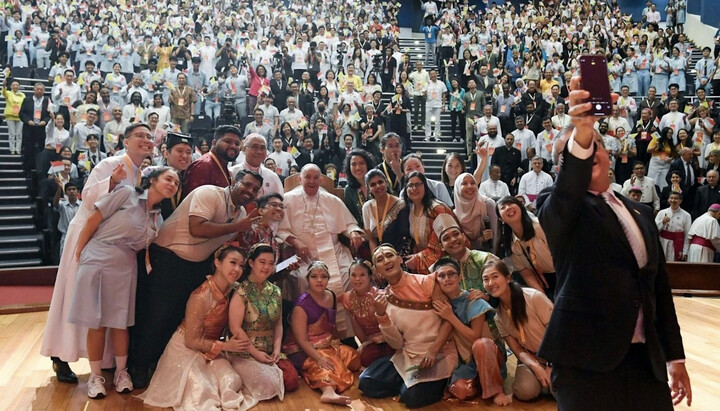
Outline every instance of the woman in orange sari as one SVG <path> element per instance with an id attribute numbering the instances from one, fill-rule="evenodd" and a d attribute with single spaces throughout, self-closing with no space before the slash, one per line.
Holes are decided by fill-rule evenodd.
<path id="1" fill-rule="evenodd" d="M 360 369 L 360 356 L 354 349 L 340 344 L 335 333 L 336 295 L 327 288 L 330 273 L 324 262 L 316 261 L 309 266 L 307 277 L 310 289 L 298 298 L 291 316 L 292 332 L 283 345 L 283 351 L 300 371 L 307 384 L 312 388 L 322 390 L 321 401 L 343 405 L 350 404 L 350 398 L 339 394 L 352 386 L 354 380 L 353 371 Z"/>

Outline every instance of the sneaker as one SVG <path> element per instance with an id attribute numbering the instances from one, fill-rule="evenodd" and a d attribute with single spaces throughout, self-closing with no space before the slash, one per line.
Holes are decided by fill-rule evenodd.
<path id="1" fill-rule="evenodd" d="M 460 140 L 460 143 L 465 143 L 465 141 L 462 137 Z"/>
<path id="2" fill-rule="evenodd" d="M 441 141 L 440 137 L 436 135 L 434 138 L 434 141 L 439 142 Z"/>
<path id="3" fill-rule="evenodd" d="M 425 137 L 424 140 L 424 141 L 429 142 L 430 140 L 430 138 L 429 137 Z"/>
<path id="4" fill-rule="evenodd" d="M 88 381 L 88 397 L 94 399 L 100 399 L 106 397 L 106 391 L 104 386 L 105 380 L 102 376 L 96 375 L 91 374 L 91 375 Z"/>
<path id="5" fill-rule="evenodd" d="M 133 389 L 133 384 L 130 376 L 127 371 L 127 368 L 122 370 L 117 370 L 114 375 L 113 384 L 114 382 L 116 392 L 121 393 L 130 393 Z"/>
<path id="6" fill-rule="evenodd" d="M 457 138 L 453 138 L 452 142 L 455 143 L 459 142 L 458 141 L 458 139 Z"/>

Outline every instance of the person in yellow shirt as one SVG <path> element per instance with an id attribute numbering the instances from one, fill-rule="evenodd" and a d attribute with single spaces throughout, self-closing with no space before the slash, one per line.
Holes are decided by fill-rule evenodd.
<path id="1" fill-rule="evenodd" d="M 10 80 L 10 90 L 6 89 L 7 79 L 4 79 L 2 87 L 2 94 L 6 101 L 4 116 L 8 124 L 10 154 L 20 154 L 22 145 L 22 130 L 23 124 L 19 117 L 20 108 L 25 98 L 25 94 L 19 91 L 20 85 L 18 81 L 14 79 Z"/>
<path id="2" fill-rule="evenodd" d="M 544 78 L 540 80 L 540 90 L 543 95 L 550 95 L 551 89 L 553 85 L 558 85 L 559 88 L 560 86 L 559 82 L 553 78 L 553 72 L 550 70 L 545 70 L 544 74 Z"/>
<path id="3" fill-rule="evenodd" d="M 354 86 L 354 90 L 359 93 L 363 93 L 363 81 L 361 77 L 355 74 L 355 68 L 353 63 L 347 65 L 346 70 L 347 74 L 342 73 L 338 76 L 338 80 L 340 87 L 340 92 L 345 92 L 347 82 L 352 82 Z"/>

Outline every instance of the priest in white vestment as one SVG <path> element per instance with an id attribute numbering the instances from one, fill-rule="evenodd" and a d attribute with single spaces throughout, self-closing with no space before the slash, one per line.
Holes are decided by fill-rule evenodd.
<path id="1" fill-rule="evenodd" d="M 264 162 L 268 154 L 266 141 L 264 137 L 257 133 L 252 133 L 244 138 L 244 159 L 236 165 L 228 168 L 230 175 L 234 177 L 240 170 L 250 170 L 259 173 L 263 178 L 263 185 L 258 193 L 257 198 L 272 193 L 284 194 L 284 189 L 279 177 L 275 172 L 264 166 Z"/>
<path id="2" fill-rule="evenodd" d="M 357 250 L 363 243 L 362 230 L 341 199 L 325 191 L 320 188 L 321 172 L 316 164 L 306 164 L 301 171 L 301 185 L 285 194 L 284 201 L 286 208 L 285 216 L 278 228 L 277 236 L 295 249 L 300 261 L 300 267 L 289 274 L 282 285 L 283 299 L 294 301 L 308 289 L 306 278 L 308 265 L 313 261 L 320 260 L 328 266 L 330 275 L 328 287 L 337 296 L 351 289 L 349 279 L 349 269 L 353 259 L 350 250 L 338 240 L 341 234 L 349 238 L 352 246 Z M 342 305 L 338 303 L 337 328 L 341 340 L 354 335 L 350 321 Z"/>
<path id="3" fill-rule="evenodd" d="M 691 215 L 680 207 L 682 200 L 682 195 L 678 193 L 671 193 L 668 200 L 670 207 L 662 210 L 657 214 L 655 220 L 659 233 L 661 246 L 665 254 L 666 260 L 670 262 L 677 261 L 682 261 L 683 257 L 687 256 L 690 243 L 688 235 L 692 222 Z"/>
<path id="4" fill-rule="evenodd" d="M 720 216 L 720 204 L 716 204 L 711 205 L 706 213 L 697 218 L 693 223 L 688 233 L 690 243 L 688 255 L 688 262 L 712 263 L 716 251 L 720 249 L 720 222 L 717 221 Z"/>

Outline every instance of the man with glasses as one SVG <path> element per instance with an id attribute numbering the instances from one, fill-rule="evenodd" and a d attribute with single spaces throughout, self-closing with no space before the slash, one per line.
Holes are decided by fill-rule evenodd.
<path id="1" fill-rule="evenodd" d="M 271 193 L 275 193 L 284 194 L 284 190 L 279 177 L 275 172 L 265 167 L 264 162 L 268 155 L 265 137 L 257 133 L 251 133 L 245 138 L 244 143 L 245 160 L 237 165 L 230 167 L 230 172 L 232 176 L 241 170 L 249 170 L 259 173 L 263 178 L 263 185 L 258 194 L 258 198 Z"/>
<path id="2" fill-rule="evenodd" d="M 277 258 L 280 256 L 279 247 L 275 234 L 276 229 L 285 216 L 285 210 L 284 199 L 282 195 L 278 193 L 269 193 L 257 199 L 257 207 L 260 218 L 254 219 L 249 230 L 239 233 L 235 240 L 238 242 L 238 246 L 244 255 L 248 255 L 250 249 L 257 244 L 269 244 L 275 251 Z"/>
<path id="3" fill-rule="evenodd" d="M 235 178 L 235 183 L 228 187 L 205 185 L 192 191 L 163 224 L 154 242 L 149 249 L 149 270 L 144 293 L 138 295 L 136 301 L 136 324 L 130 344 L 130 371 L 135 389 L 147 386 L 151 376 L 149 372 L 153 363 L 157 362 L 171 336 L 183 319 L 187 301 L 192 291 L 205 281 L 207 273 L 212 271 L 213 254 L 218 247 L 231 240 L 239 233 L 249 230 L 252 222 L 258 215 L 257 211 L 247 213 L 244 207 L 254 201 L 262 186 L 263 178 L 253 171 L 240 171 Z"/>
<path id="4" fill-rule="evenodd" d="M 145 158 L 152 155 L 154 146 L 149 127 L 142 123 L 136 123 L 127 128 L 124 141 L 125 154 L 109 157 L 99 162 L 92 170 L 84 187 L 82 195 L 84 202 L 69 225 L 67 230 L 64 251 L 61 257 L 45 330 L 40 354 L 51 357 L 58 381 L 68 383 L 77 383 L 77 377 L 69 367 L 68 362 L 75 362 L 81 357 L 87 356 L 86 343 L 87 329 L 67 322 L 69 304 L 66 300 L 72 298 L 75 279 L 79 264 L 74 255 L 76 245 L 83 227 L 94 210 L 94 204 L 121 185 L 139 186 L 141 173 L 140 166 Z M 112 361 L 112 355 L 104 355 L 107 360 Z M 113 365 L 109 362 L 102 367 L 108 368 Z"/>

